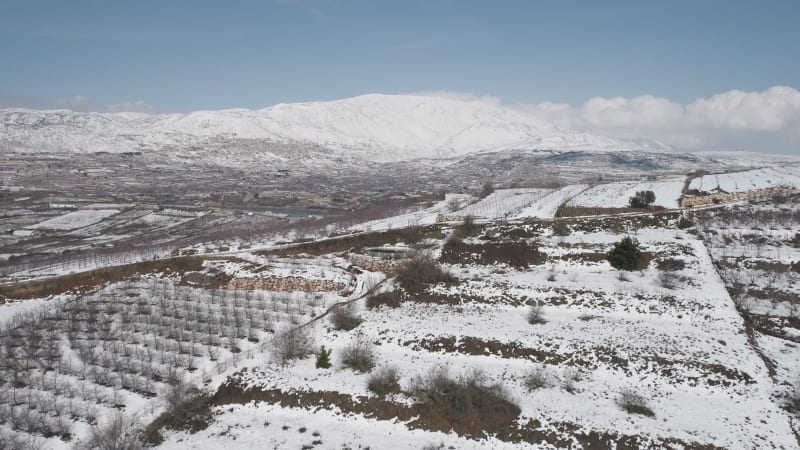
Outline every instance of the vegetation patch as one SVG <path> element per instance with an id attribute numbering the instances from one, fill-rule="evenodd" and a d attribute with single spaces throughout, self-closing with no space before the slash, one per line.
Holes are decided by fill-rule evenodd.
<path id="1" fill-rule="evenodd" d="M 399 291 L 388 291 L 368 296 L 366 300 L 366 306 L 370 309 L 376 308 L 381 306 L 385 306 L 393 308 L 397 308 L 401 305 L 402 295 Z"/>
<path id="2" fill-rule="evenodd" d="M 474 372 L 457 378 L 450 375 L 444 365 L 433 369 L 425 376 L 415 378 L 412 382 L 409 391 L 417 401 L 420 416 L 411 426 L 416 422 L 424 424 L 426 428 L 445 432 L 454 431 L 460 435 L 479 437 L 488 433 L 493 434 L 511 425 L 517 418 L 521 411 L 512 401 L 501 384 L 487 384 L 479 372 Z"/>
<path id="3" fill-rule="evenodd" d="M 359 414 L 375 420 L 389 420 L 407 423 L 408 427 L 442 432 L 441 424 L 459 435 L 482 438 L 491 432 L 487 430 L 477 430 L 476 434 L 464 434 L 467 429 L 476 427 L 468 425 L 464 427 L 446 423 L 432 423 L 425 420 L 419 403 L 411 405 L 400 404 L 377 396 L 356 396 L 330 391 L 283 390 L 275 388 L 261 388 L 243 387 L 234 376 L 220 387 L 211 400 L 213 405 L 246 404 L 256 400 L 289 408 L 300 408 L 313 411 L 325 408 L 331 409 L 335 408 L 345 414 Z M 552 421 L 545 427 L 539 420 L 533 419 L 520 423 L 514 419 L 502 423 L 494 418 L 495 430 L 493 437 L 503 442 L 539 444 L 545 442 L 557 448 L 571 448 L 577 444 L 584 448 L 601 449 L 622 449 L 629 450 L 646 447 L 665 448 L 684 448 L 696 450 L 722 450 L 712 445 L 669 438 L 649 438 L 641 436 L 619 434 L 606 431 L 587 430 L 573 423 Z M 498 402 L 509 418 L 514 411 L 513 403 Z"/>
<path id="4" fill-rule="evenodd" d="M 615 244 L 613 249 L 608 254 L 608 261 L 615 269 L 630 271 L 641 270 L 647 267 L 647 262 L 643 255 L 642 251 L 640 250 L 638 241 L 633 238 L 626 236 L 619 242 Z"/>
<path id="5" fill-rule="evenodd" d="M 537 247 L 524 240 L 470 244 L 456 238 L 452 238 L 447 241 L 443 247 L 440 259 L 443 263 L 452 264 L 477 264 L 482 265 L 505 264 L 520 269 L 533 265 L 539 265 L 545 262 L 546 256 L 538 251 Z"/>
<path id="6" fill-rule="evenodd" d="M 442 283 L 453 283 L 457 281 L 455 277 L 441 268 L 433 258 L 427 253 L 421 253 L 416 255 L 412 258 L 404 262 L 397 268 L 396 275 L 396 282 L 407 292 L 417 292 L 423 289 L 427 285 Z"/>
<path id="7" fill-rule="evenodd" d="M 272 255 L 287 256 L 302 254 L 307 254 L 316 256 L 347 251 L 354 252 L 360 252 L 366 247 L 376 247 L 388 244 L 396 244 L 400 243 L 413 244 L 429 238 L 436 239 L 443 239 L 444 235 L 441 230 L 441 225 L 432 225 L 430 226 L 418 226 L 392 230 L 351 235 L 321 240 L 315 240 L 286 246 L 285 248 L 256 252 L 257 255 L 266 256 Z"/>

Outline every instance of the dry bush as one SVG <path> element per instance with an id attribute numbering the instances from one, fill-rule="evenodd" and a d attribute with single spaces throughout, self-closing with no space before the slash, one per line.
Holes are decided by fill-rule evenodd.
<path id="1" fill-rule="evenodd" d="M 562 387 L 566 392 L 573 393 L 577 391 L 577 387 L 576 384 L 584 379 L 584 373 L 580 370 L 572 367 L 568 367 L 564 372 L 562 380 Z"/>
<path id="2" fill-rule="evenodd" d="M 352 330 L 362 323 L 363 319 L 359 317 L 356 311 L 355 305 L 349 304 L 351 305 L 345 305 L 335 308 L 332 312 L 331 317 L 331 321 L 334 327 L 334 329 L 348 331 Z"/>
<path id="3" fill-rule="evenodd" d="M 561 220 L 559 221 L 554 221 L 552 227 L 552 231 L 554 236 L 562 236 L 562 237 L 570 235 L 571 231 L 569 227 L 565 221 Z"/>
<path id="4" fill-rule="evenodd" d="M 374 347 L 363 335 L 359 335 L 347 346 L 340 351 L 341 357 L 341 361 L 344 366 L 363 373 L 368 372 L 374 368 L 375 364 L 375 358 Z"/>
<path id="5" fill-rule="evenodd" d="M 531 304 L 528 311 L 527 316 L 528 323 L 533 325 L 538 324 L 542 324 L 546 323 L 544 316 L 543 306 L 540 302 L 536 302 Z"/>
<path id="6" fill-rule="evenodd" d="M 304 328 L 294 328 L 279 333 L 274 336 L 272 342 L 272 353 L 275 359 L 281 364 L 285 364 L 292 360 L 305 358 L 313 352 L 313 339 Z"/>
<path id="7" fill-rule="evenodd" d="M 400 286 L 407 291 L 417 291 L 422 289 L 426 284 L 434 284 L 442 282 L 447 283 L 451 283 L 456 281 L 455 277 L 441 268 L 432 257 L 429 253 L 421 252 L 416 254 L 410 259 L 406 261 L 397 268 L 396 276 L 396 280 Z"/>
<path id="8" fill-rule="evenodd" d="M 420 418 L 430 429 L 445 431 L 453 430 L 460 434 L 471 436 L 477 436 L 497 431 L 513 422 L 520 414 L 520 408 L 511 401 L 509 396 L 501 384 L 487 384 L 479 371 L 457 378 L 452 377 L 445 366 L 439 366 L 432 369 L 427 376 L 413 378 L 409 390 L 419 404 L 421 413 Z"/>
<path id="9" fill-rule="evenodd" d="M 673 290 L 678 288 L 681 280 L 679 276 L 671 272 L 661 271 L 659 274 L 659 281 L 662 287 L 666 289 Z"/>
<path id="10" fill-rule="evenodd" d="M 139 437 L 138 424 L 136 420 L 118 411 L 111 416 L 107 422 L 102 425 L 95 425 L 91 427 L 87 442 L 76 446 L 82 450 L 139 450 L 145 448 Z"/>
<path id="11" fill-rule="evenodd" d="M 387 395 L 393 393 L 399 393 L 401 390 L 399 382 L 399 376 L 395 367 L 388 366 L 387 367 L 383 367 L 371 373 L 367 383 L 368 390 L 379 395 Z"/>
<path id="12" fill-rule="evenodd" d="M 646 399 L 640 394 L 628 389 L 624 389 L 620 394 L 618 402 L 621 408 L 630 414 L 636 414 L 652 417 L 656 414 L 649 407 Z"/>
<path id="13" fill-rule="evenodd" d="M 8 430 L 0 426 L 0 449 L 40 450 L 43 449 L 43 444 L 37 437 Z"/>
<path id="14" fill-rule="evenodd" d="M 168 411 L 176 410 L 193 401 L 201 394 L 200 390 L 183 379 L 176 376 L 173 376 L 168 379 L 166 388 L 162 391 L 161 396 L 166 406 Z"/>
<path id="15" fill-rule="evenodd" d="M 397 291 L 389 291 L 376 294 L 373 294 L 368 297 L 366 301 L 367 308 L 371 309 L 384 305 L 395 309 L 401 305 L 402 295 Z"/>
<path id="16" fill-rule="evenodd" d="M 523 382 L 527 390 L 531 392 L 546 387 L 548 383 L 549 375 L 544 367 L 538 367 L 528 372 L 524 377 Z"/>
<path id="17" fill-rule="evenodd" d="M 476 236 L 482 231 L 483 227 L 475 222 L 475 218 L 471 215 L 467 215 L 461 224 L 454 228 L 453 232 L 453 236 L 461 239 L 469 237 Z"/>
<path id="18" fill-rule="evenodd" d="M 788 393 L 787 398 L 786 405 L 789 411 L 797 413 L 800 412 L 800 378 L 796 383 L 794 389 Z"/>

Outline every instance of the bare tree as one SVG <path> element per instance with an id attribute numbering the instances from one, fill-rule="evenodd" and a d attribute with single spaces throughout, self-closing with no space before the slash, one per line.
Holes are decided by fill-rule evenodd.
<path id="1" fill-rule="evenodd" d="M 140 450 L 144 448 L 139 438 L 139 433 L 137 420 L 120 412 L 115 412 L 106 423 L 100 425 L 96 425 L 91 428 L 87 442 L 77 445 L 78 449 L 83 450 Z"/>

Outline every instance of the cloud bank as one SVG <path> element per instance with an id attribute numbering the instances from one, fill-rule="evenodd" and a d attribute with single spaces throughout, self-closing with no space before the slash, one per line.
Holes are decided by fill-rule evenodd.
<path id="1" fill-rule="evenodd" d="M 597 132 L 620 138 L 657 140 L 678 149 L 697 150 L 741 150 L 800 154 L 800 91 L 787 86 L 777 86 L 758 92 L 748 92 L 733 90 L 717 94 L 707 98 L 699 98 L 685 105 L 660 97 L 645 95 L 630 98 L 620 97 L 595 97 L 578 106 L 562 103 L 517 104 L 513 106 L 564 128 Z"/>

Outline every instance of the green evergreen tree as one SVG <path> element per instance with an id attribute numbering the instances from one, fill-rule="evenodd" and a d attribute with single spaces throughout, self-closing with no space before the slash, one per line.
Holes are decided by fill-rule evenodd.
<path id="1" fill-rule="evenodd" d="M 655 194 L 651 189 L 646 191 L 638 191 L 634 196 L 629 198 L 629 206 L 633 208 L 646 208 L 651 204 L 655 202 Z"/>
<path id="2" fill-rule="evenodd" d="M 330 357 L 331 353 L 331 350 L 326 350 L 323 344 L 320 348 L 317 354 L 316 365 L 317 368 L 321 368 L 326 369 L 331 367 Z"/>
<path id="3" fill-rule="evenodd" d="M 634 239 L 630 237 L 624 237 L 621 241 L 615 244 L 613 249 L 608 253 L 607 257 L 609 262 L 613 267 L 621 270 L 632 271 L 642 269 L 643 254 L 639 248 L 639 243 Z"/>

